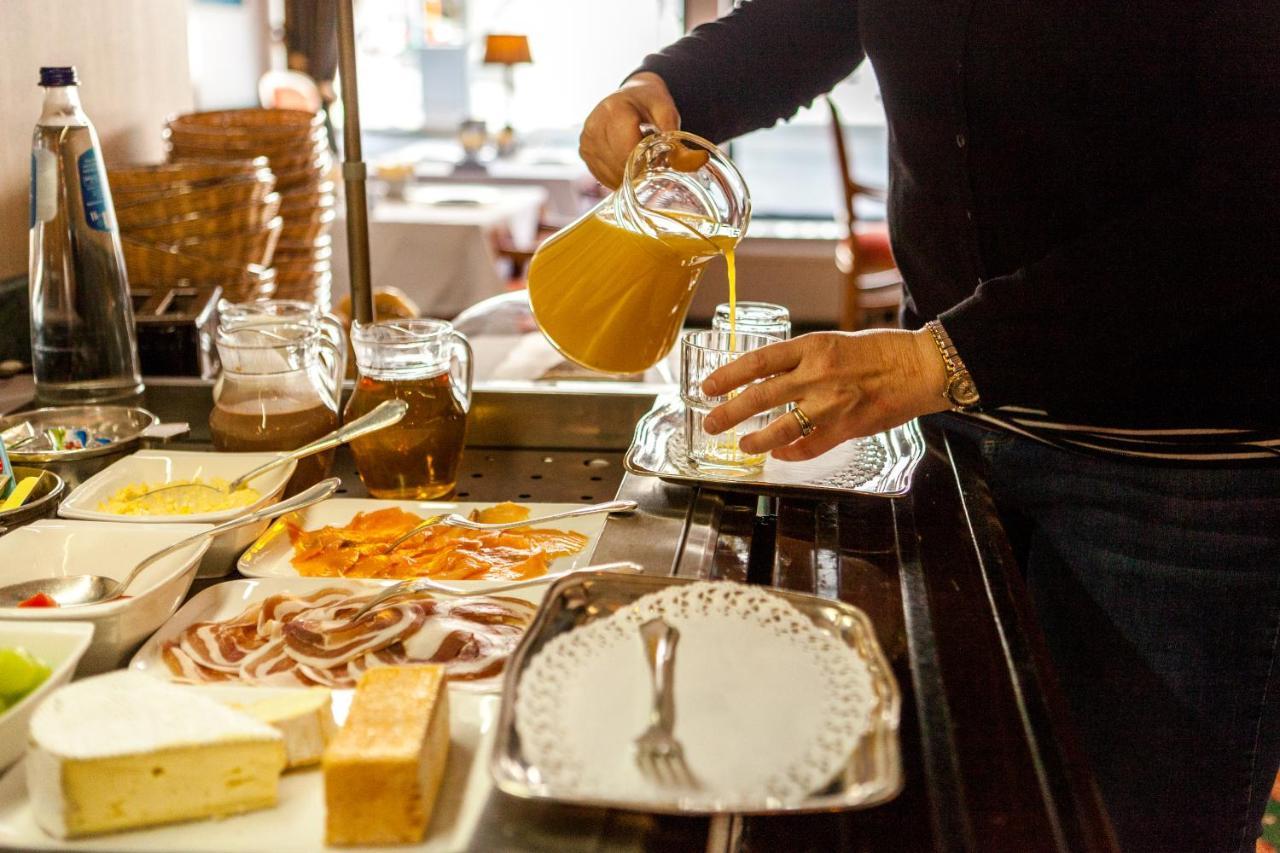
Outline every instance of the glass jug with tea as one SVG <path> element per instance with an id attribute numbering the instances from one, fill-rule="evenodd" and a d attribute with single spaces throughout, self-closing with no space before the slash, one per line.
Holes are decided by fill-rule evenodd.
<path id="1" fill-rule="evenodd" d="M 223 371 L 214 388 L 214 405 L 210 417 L 210 429 L 215 448 L 229 451 L 281 451 L 295 449 L 336 429 L 340 425 L 339 403 L 346 352 L 319 325 L 302 321 L 221 325 L 215 336 Z M 297 493 L 327 476 L 334 456 L 332 450 L 300 459 L 286 490 L 286 495 Z"/>
<path id="2" fill-rule="evenodd" d="M 467 416 L 471 403 L 474 359 L 468 340 L 445 321 L 429 319 L 353 323 L 351 337 L 358 369 L 357 383 L 344 413 L 348 419 L 359 417 L 387 399 L 401 399 L 410 407 L 399 423 L 353 441 L 350 445 L 362 481 L 372 496 L 383 498 L 427 500 L 447 495 L 454 489 L 465 438 Z"/>
<path id="3" fill-rule="evenodd" d="M 750 198 L 745 182 L 733 163 L 711 142 L 689 133 L 674 131 L 647 136 L 629 156 L 621 186 L 593 209 L 543 243 L 533 257 L 528 276 L 529 297 L 537 323 L 551 343 L 568 359 L 591 369 L 612 373 L 637 373 L 654 365 L 671 350 L 685 317 L 699 277 L 708 260 L 723 253 L 727 258 L 731 301 L 734 287 L 733 251 L 750 222 Z"/>

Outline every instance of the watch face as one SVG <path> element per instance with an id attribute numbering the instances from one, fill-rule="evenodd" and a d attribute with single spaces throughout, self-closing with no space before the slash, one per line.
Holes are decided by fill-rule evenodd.
<path id="1" fill-rule="evenodd" d="M 978 404 L 979 398 L 976 386 L 967 371 L 951 377 L 948 384 L 948 397 L 957 407 L 968 407 Z"/>

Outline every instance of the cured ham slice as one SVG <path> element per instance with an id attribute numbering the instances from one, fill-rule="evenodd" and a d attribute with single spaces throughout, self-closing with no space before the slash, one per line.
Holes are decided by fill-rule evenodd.
<path id="1" fill-rule="evenodd" d="M 371 593 L 356 594 L 333 586 L 302 596 L 277 593 L 228 620 L 195 623 L 164 645 L 161 655 L 175 680 L 193 683 L 232 681 L 258 685 L 352 687 L 365 669 L 392 664 L 437 663 L 444 666 L 447 678 L 474 682 L 498 676 L 532 618 L 535 607 L 524 600 L 487 596 L 437 597 L 422 593 L 395 598 L 353 622 L 350 617 L 372 597 Z"/>

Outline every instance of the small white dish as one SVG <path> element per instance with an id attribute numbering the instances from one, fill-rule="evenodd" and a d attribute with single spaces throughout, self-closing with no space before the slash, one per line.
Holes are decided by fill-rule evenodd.
<path id="1" fill-rule="evenodd" d="M 455 513 L 467 516 L 472 510 L 490 508 L 494 502 L 432 502 L 333 498 L 287 516 L 305 530 L 314 530 L 324 526 L 349 524 L 356 514 L 396 507 L 424 518 L 434 515 Z M 294 552 L 282 519 L 277 519 L 239 559 L 237 569 L 243 576 L 267 578 L 295 578 L 301 577 L 291 562 Z M 604 512 L 599 514 L 563 519 L 533 526 L 581 533 L 589 540 L 579 553 L 557 559 L 548 564 L 548 573 L 587 567 L 608 517 Z M 522 503 L 529 509 L 531 518 L 579 508 L 582 504 L 560 503 Z M 507 579 L 458 581 L 439 579 L 443 583 L 480 594 L 490 586 L 507 582 Z M 379 578 L 376 582 L 389 582 Z"/>
<path id="2" fill-rule="evenodd" d="M 0 583 L 14 583 L 28 580 L 87 574 L 123 579 L 141 559 L 210 527 L 206 524 L 149 525 L 45 519 L 14 530 L 0 538 Z M 177 609 L 195 577 L 197 565 L 210 547 L 207 539 L 161 559 L 141 572 L 121 597 L 104 603 L 62 608 L 0 608 L 0 619 L 31 624 L 71 620 L 92 623 L 95 629 L 93 642 L 79 665 L 80 676 L 116 668 L 149 635 L 158 629 Z"/>
<path id="3" fill-rule="evenodd" d="M 77 665 L 89 646 L 94 634 L 94 626 L 87 622 L 20 622 L 0 620 L 0 648 L 22 647 L 50 668 L 51 672 L 44 682 L 17 703 L 0 714 L 0 769 L 8 767 L 22 755 L 26 747 L 28 722 L 36 706 L 53 690 L 69 681 Z"/>
<path id="4" fill-rule="evenodd" d="M 260 499 L 252 505 L 204 514 L 128 516 L 101 511 L 99 506 L 125 487 L 142 483 L 154 484 L 214 478 L 229 481 L 277 457 L 277 453 L 230 453 L 222 452 L 147 450 L 124 457 L 76 487 L 61 505 L 58 514 L 63 518 L 133 524 L 222 523 L 278 500 L 297 466 L 295 460 L 257 477 L 249 485 L 260 493 Z M 200 568 L 200 577 L 219 577 L 230 573 L 237 556 L 265 530 L 269 522 L 264 521 L 216 536 Z"/>

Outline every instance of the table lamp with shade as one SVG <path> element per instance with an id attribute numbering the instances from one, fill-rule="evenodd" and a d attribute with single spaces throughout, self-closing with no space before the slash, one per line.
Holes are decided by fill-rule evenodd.
<path id="1" fill-rule="evenodd" d="M 514 129 L 512 125 L 514 90 L 514 65 L 532 62 L 529 44 L 527 36 L 514 34 L 491 34 L 486 37 L 484 61 L 487 64 L 496 64 L 504 66 L 504 81 L 506 93 L 506 125 L 498 135 L 499 154 L 510 154 L 516 146 Z"/>

